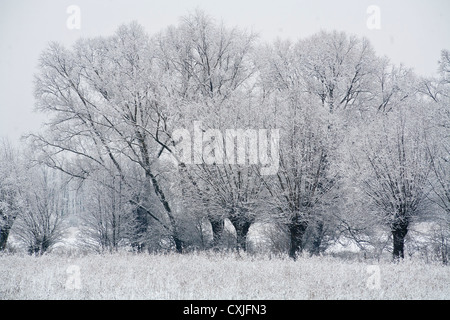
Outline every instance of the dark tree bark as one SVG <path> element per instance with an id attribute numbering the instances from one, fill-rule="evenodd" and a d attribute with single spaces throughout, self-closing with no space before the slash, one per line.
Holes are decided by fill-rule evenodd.
<path id="1" fill-rule="evenodd" d="M 303 249 L 303 237 L 308 226 L 308 221 L 301 219 L 296 215 L 291 221 L 288 226 L 289 233 L 290 237 L 290 242 L 289 257 L 296 260 L 298 253 L 301 253 Z"/>
<path id="2" fill-rule="evenodd" d="M 312 255 L 318 255 L 320 252 L 320 248 L 324 234 L 323 229 L 324 229 L 324 225 L 323 221 L 318 221 L 316 225 L 314 227 L 314 232 L 312 245 L 311 252 Z"/>
<path id="3" fill-rule="evenodd" d="M 148 225 L 147 215 L 148 213 L 145 209 L 141 207 L 137 207 L 135 211 L 136 217 L 136 223 L 133 237 L 135 238 L 132 245 L 135 250 L 140 253 L 144 251 L 145 247 L 146 246 L 144 241 L 142 241 L 142 240 L 145 235 L 147 231 Z"/>
<path id="4" fill-rule="evenodd" d="M 252 224 L 253 220 L 248 217 L 246 212 L 245 211 L 241 211 L 238 213 L 233 213 L 229 218 L 235 229 L 236 233 L 236 241 L 237 239 L 236 247 L 238 251 L 241 250 L 246 251 L 247 249 L 247 237 L 249 229 Z"/>
<path id="5" fill-rule="evenodd" d="M 443 232 L 441 232 L 440 244 L 441 250 L 441 255 L 443 264 L 446 265 L 448 264 L 448 248 L 446 240 Z"/>
<path id="6" fill-rule="evenodd" d="M 238 226 L 240 227 L 236 228 L 235 226 L 237 238 L 237 249 L 240 250 L 247 251 L 247 237 L 249 229 L 251 225 L 251 223 L 249 222 L 245 222 L 242 224 Z"/>
<path id="7" fill-rule="evenodd" d="M 34 240 L 36 241 L 28 247 L 28 252 L 30 255 L 34 255 L 38 256 L 42 255 L 47 252 L 53 243 L 54 243 L 49 236 L 44 235 L 38 239 Z"/>
<path id="8" fill-rule="evenodd" d="M 171 235 L 173 240 L 175 244 L 177 254 L 183 252 L 183 242 L 180 237 L 178 231 L 177 224 L 168 201 L 167 200 L 164 193 L 159 184 L 154 174 L 150 171 L 149 167 L 151 166 L 147 165 L 146 172 L 146 177 L 150 178 L 155 193 L 163 206 L 168 217 L 170 222 L 171 228 Z M 147 158 L 146 163 L 148 164 L 151 162 Z"/>
<path id="9" fill-rule="evenodd" d="M 214 249 L 218 249 L 220 245 L 222 237 L 224 230 L 224 219 L 215 217 L 210 217 L 209 220 L 211 224 L 213 235 L 213 247 Z"/>
<path id="10" fill-rule="evenodd" d="M 3 216 L 2 218 L 3 222 L 3 226 L 1 227 L 0 228 L 0 251 L 1 251 L 5 250 L 10 231 L 14 222 L 15 218 L 15 216 L 13 217 L 10 216 L 10 217 Z"/>
<path id="11" fill-rule="evenodd" d="M 7 242 L 9 235 L 10 228 L 2 227 L 0 231 L 0 251 L 3 251 L 6 247 Z"/>
<path id="12" fill-rule="evenodd" d="M 402 221 L 401 221 L 394 223 L 392 226 L 392 230 L 391 230 L 393 237 L 393 259 L 395 260 L 399 260 L 400 258 L 404 259 L 404 243 L 408 230 L 408 222 Z"/>

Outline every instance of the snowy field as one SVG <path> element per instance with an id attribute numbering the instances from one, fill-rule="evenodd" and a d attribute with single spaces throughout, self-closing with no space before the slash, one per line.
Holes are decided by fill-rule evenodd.
<path id="1" fill-rule="evenodd" d="M 450 299 L 450 268 L 440 265 L 408 260 L 395 264 L 386 262 L 374 265 L 365 262 L 349 261 L 328 257 L 304 257 L 294 261 L 287 259 L 262 257 L 210 254 L 206 253 L 178 255 L 174 254 L 160 255 L 118 253 L 113 254 L 72 257 L 51 254 L 40 257 L 13 255 L 0 255 L 0 299 L 266 299 Z"/>

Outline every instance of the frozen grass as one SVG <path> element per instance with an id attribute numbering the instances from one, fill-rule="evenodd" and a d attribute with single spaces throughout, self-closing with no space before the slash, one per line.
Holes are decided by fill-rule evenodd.
<path id="1" fill-rule="evenodd" d="M 70 257 L 59 255 L 47 255 L 40 257 L 9 255 L 0 256 L 0 299 L 266 299 L 450 299 L 450 268 L 435 264 L 428 264 L 418 261 L 404 261 L 398 264 L 388 263 L 379 264 L 379 288 L 368 286 L 367 282 L 376 279 L 367 262 L 350 262 L 328 257 L 301 258 L 294 262 L 288 259 L 270 259 L 266 257 L 238 257 L 234 254 L 222 255 L 205 253 L 180 255 L 173 254 L 157 255 L 119 253 L 110 255 L 89 255 L 77 257 Z M 79 270 L 80 287 L 75 289 L 73 280 L 76 275 L 70 267 L 75 265 Z"/>

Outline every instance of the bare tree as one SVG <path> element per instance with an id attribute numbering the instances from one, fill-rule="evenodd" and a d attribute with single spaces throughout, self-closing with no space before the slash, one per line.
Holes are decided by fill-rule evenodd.
<path id="1" fill-rule="evenodd" d="M 31 135 L 32 140 L 43 152 L 44 161 L 49 165 L 84 180 L 96 167 L 103 168 L 107 173 L 110 164 L 114 166 L 124 184 L 131 188 L 137 182 L 128 176 L 124 166 L 128 161 L 139 168 L 142 184 L 137 185 L 138 191 L 143 186 L 149 188 L 137 202 L 134 198 L 128 200 L 140 208 L 138 213 L 148 215 L 170 232 L 177 251 L 182 252 L 182 242 L 178 237 L 177 224 L 169 200 L 153 168 L 161 152 L 165 147 L 169 117 L 166 103 L 160 94 L 157 82 L 159 71 L 155 66 L 148 37 L 139 25 L 134 23 L 120 27 L 114 37 L 80 40 L 71 52 L 57 44 L 52 44 L 41 56 L 40 74 L 36 77 L 36 95 L 38 108 L 53 115 L 49 123 L 51 130 L 47 135 Z M 168 219 L 161 220 L 148 210 L 150 202 L 150 189 L 157 198 L 160 204 L 158 210 L 164 213 Z M 72 161 L 64 160 L 63 154 Z M 144 224 L 146 219 L 140 219 Z"/>
<path id="2" fill-rule="evenodd" d="M 427 181 L 430 171 L 430 160 L 426 152 L 423 128 L 417 125 L 422 119 L 414 119 L 413 111 L 397 106 L 398 110 L 393 111 L 380 117 L 380 121 L 374 122 L 377 132 L 369 131 L 370 136 L 364 149 L 367 165 L 366 170 L 371 174 L 365 181 L 365 192 L 385 218 L 385 222 L 389 225 L 393 239 L 393 259 L 404 258 L 404 241 L 413 218 L 423 212 L 420 207 L 427 194 Z"/>
<path id="3" fill-rule="evenodd" d="M 28 253 L 33 254 L 40 255 L 46 252 L 62 238 L 63 230 L 63 217 L 68 214 L 66 205 L 68 194 L 67 184 L 64 180 L 63 174 L 46 167 L 32 167 L 27 172 L 29 183 L 24 191 L 26 195 L 26 206 L 17 221 L 14 227 L 14 232 L 27 246 Z"/>
<path id="4" fill-rule="evenodd" d="M 263 95 L 269 116 L 284 133 L 281 146 L 280 169 L 276 180 L 270 182 L 273 196 L 281 201 L 274 206 L 288 217 L 286 221 L 291 240 L 290 256 L 294 258 L 303 250 L 306 230 L 310 227 L 312 236 L 311 252 L 318 253 L 326 230 L 325 221 L 330 221 L 331 213 L 327 219 L 322 215 L 324 206 L 329 206 L 328 212 L 334 211 L 332 189 L 338 187 L 340 175 L 336 151 L 352 122 L 364 109 L 370 99 L 375 67 L 378 61 L 368 41 L 336 32 L 322 32 L 296 43 L 278 41 L 271 47 L 263 48 L 259 65 Z"/>
<path id="5" fill-rule="evenodd" d="M 23 211 L 25 207 L 24 188 L 24 179 L 22 161 L 20 161 L 19 154 L 7 139 L 2 139 L 0 147 L 0 251 L 5 250 L 10 232 L 16 219 Z"/>
<path id="6" fill-rule="evenodd" d="M 431 190 L 429 198 L 436 206 L 434 218 L 436 223 L 434 239 L 433 240 L 439 249 L 439 254 L 444 264 L 448 264 L 448 257 L 449 253 L 448 246 L 450 235 L 450 149 L 449 141 L 450 129 L 450 111 L 448 107 L 450 100 L 450 56 L 448 50 L 442 50 L 439 65 L 440 78 L 436 79 L 426 79 L 422 80 L 419 90 L 432 100 L 428 103 L 429 113 L 432 118 L 432 125 L 427 130 L 427 149 L 431 164 L 431 173 L 429 179 Z"/>
<path id="7" fill-rule="evenodd" d="M 81 233 L 83 243 L 89 247 L 99 252 L 110 251 L 108 252 L 117 251 L 121 246 L 145 242 L 145 239 L 138 239 L 143 235 L 136 230 L 138 227 L 142 227 L 143 223 L 135 223 L 136 216 L 132 211 L 138 209 L 127 200 L 131 197 L 126 194 L 129 190 L 123 186 L 123 182 L 118 175 L 104 175 L 97 173 L 99 176 L 92 180 L 85 180 L 77 192 L 83 199 L 83 211 L 81 217 Z"/>
<path id="8" fill-rule="evenodd" d="M 255 72 L 251 55 L 255 35 L 246 33 L 236 28 L 227 28 L 222 24 L 215 23 L 211 18 L 201 11 L 184 17 L 178 27 L 169 29 L 157 36 L 159 60 L 169 78 L 164 83 L 167 93 L 179 107 L 180 115 L 179 126 L 192 126 L 193 121 L 203 121 L 202 131 L 213 129 L 224 130 L 248 126 L 256 118 L 245 112 L 251 107 L 244 107 L 244 103 L 251 103 L 252 76 Z M 253 185 L 258 183 L 253 176 L 253 170 L 234 165 L 230 166 L 219 164 L 207 164 L 202 160 L 202 164 L 188 165 L 180 162 L 180 172 L 184 177 L 184 181 L 190 183 L 191 193 L 208 212 L 205 214 L 212 226 L 214 246 L 218 244 L 224 229 L 224 219 L 228 217 L 236 229 L 238 247 L 245 250 L 245 241 L 249 228 L 254 220 L 254 213 L 248 206 L 250 199 L 259 196 L 249 191 L 259 188 Z"/>

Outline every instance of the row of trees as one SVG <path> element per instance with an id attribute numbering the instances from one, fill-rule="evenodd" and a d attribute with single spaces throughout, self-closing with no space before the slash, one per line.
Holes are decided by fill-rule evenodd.
<path id="1" fill-rule="evenodd" d="M 111 250 L 122 245 L 130 245 L 138 251 L 170 247 L 180 253 L 189 248 L 220 247 L 230 242 L 225 222 L 230 222 L 235 231 L 235 245 L 240 250 L 246 250 L 249 229 L 259 222 L 270 223 L 283 239 L 288 239 L 288 253 L 294 259 L 304 250 L 319 254 L 331 240 L 349 238 L 364 250 L 372 247 L 382 233 L 391 236 L 393 258 L 404 257 L 404 241 L 411 224 L 416 221 L 429 221 L 440 228 L 442 259 L 446 260 L 449 231 L 449 123 L 450 63 L 448 51 L 442 51 L 439 79 L 422 79 L 405 67 L 392 65 L 387 58 L 378 57 L 367 40 L 339 32 L 322 32 L 296 42 L 278 40 L 270 44 L 260 45 L 255 34 L 220 24 L 200 11 L 181 19 L 179 24 L 150 37 L 137 22 L 121 26 L 113 36 L 79 40 L 70 50 L 54 42 L 42 54 L 35 84 L 37 109 L 48 114 L 47 131 L 29 135 L 27 140 L 34 153 L 36 162 L 58 171 L 77 185 L 86 242 Z M 278 172 L 261 176 L 260 165 L 250 162 L 252 138 L 248 134 L 244 151 L 248 162 L 220 162 L 219 145 L 225 143 L 208 137 L 209 129 L 224 133 L 228 129 L 279 129 L 275 150 L 259 144 L 259 150 L 266 149 L 268 159 L 278 162 Z M 48 200 L 47 206 L 58 218 L 63 211 L 61 187 L 49 182 L 50 170 L 46 172 L 34 190 Z M 6 208 L 15 193 L 2 184 L 2 239 L 17 215 L 25 217 L 17 201 L 15 211 Z M 194 136 L 203 136 L 203 147 L 191 146 L 195 164 L 180 156 L 182 141 L 172 133 L 184 128 Z M 31 213 L 43 211 L 36 199 L 35 210 L 24 210 Z M 201 127 L 194 127 L 194 121 L 201 121 Z M 232 154 L 241 147 L 237 141 Z M 217 162 L 210 164 L 211 155 Z"/>

